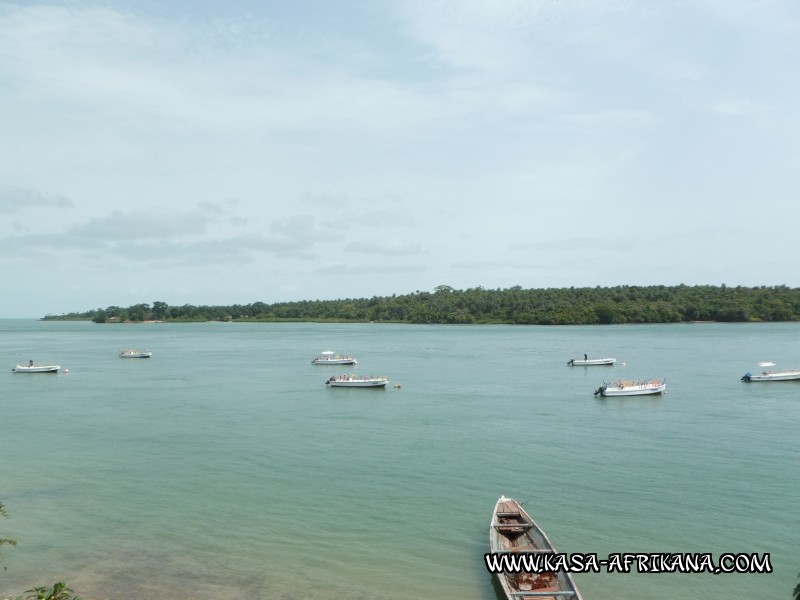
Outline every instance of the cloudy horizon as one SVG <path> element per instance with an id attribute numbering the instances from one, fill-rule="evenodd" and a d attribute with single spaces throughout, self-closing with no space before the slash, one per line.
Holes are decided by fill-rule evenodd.
<path id="1" fill-rule="evenodd" d="M 792 75 L 800 58 L 800 6 L 788 0 L 733 4 L 712 0 L 651 6 L 624 0 L 598 4 L 579 0 L 409 1 L 268 4 L 247 0 L 162 3 L 126 0 L 41 1 L 0 3 L 0 271 L 6 283 L 0 317 L 33 317 L 161 300 L 171 305 L 222 305 L 408 294 L 446 284 L 458 289 L 639 285 L 800 285 L 800 277 L 787 269 L 796 248 L 794 226 L 800 214 L 800 83 Z"/>

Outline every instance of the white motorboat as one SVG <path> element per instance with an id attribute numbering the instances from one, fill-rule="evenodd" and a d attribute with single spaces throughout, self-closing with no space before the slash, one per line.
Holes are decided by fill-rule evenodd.
<path id="1" fill-rule="evenodd" d="M 604 358 L 590 359 L 586 358 L 582 359 L 578 358 L 573 358 L 566 364 L 569 366 L 607 366 L 614 365 L 616 361 L 616 358 L 612 358 Z"/>
<path id="2" fill-rule="evenodd" d="M 44 365 L 35 363 L 31 360 L 28 365 L 23 365 L 17 364 L 12 370 L 13 372 L 20 373 L 57 373 L 60 369 L 60 365 L 55 364 L 49 365 Z"/>
<path id="3" fill-rule="evenodd" d="M 620 380 L 614 383 L 605 383 L 598 388 L 594 393 L 595 397 L 598 394 L 605 397 L 614 396 L 632 396 L 661 394 L 665 393 L 666 385 L 664 379 L 650 379 L 652 380 L 635 381 L 626 381 Z"/>
<path id="4" fill-rule="evenodd" d="M 754 374 L 748 371 L 744 375 L 741 380 L 745 382 L 780 381 L 787 381 L 800 380 L 800 369 L 793 369 L 776 371 L 776 370 L 767 369 L 758 374 Z M 768 361 L 764 362 L 760 362 L 759 366 L 763 368 L 775 366 L 775 362 Z"/>
<path id="5" fill-rule="evenodd" d="M 333 376 L 324 383 L 333 387 L 375 388 L 384 388 L 390 379 L 380 376 L 365 376 L 353 374 L 345 375 Z"/>
<path id="6" fill-rule="evenodd" d="M 146 351 L 135 349 L 125 349 L 120 352 L 119 355 L 122 358 L 149 358 L 153 355 L 151 351 Z"/>
<path id="7" fill-rule="evenodd" d="M 312 364 L 325 365 L 353 365 L 357 364 L 357 360 L 353 357 L 349 355 L 344 355 L 338 354 L 332 351 L 325 351 L 311 360 Z"/>

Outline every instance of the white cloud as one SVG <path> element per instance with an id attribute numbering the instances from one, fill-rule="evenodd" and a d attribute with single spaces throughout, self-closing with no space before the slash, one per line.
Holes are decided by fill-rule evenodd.
<path id="1" fill-rule="evenodd" d="M 14 186 L 0 184 L 0 210 L 9 213 L 28 210 L 42 211 L 42 209 L 65 209 L 74 207 L 74 202 L 65 196 L 57 195 L 47 195 L 35 190 Z"/>
<path id="2" fill-rule="evenodd" d="M 131 212 L 115 211 L 104 217 L 94 218 L 83 224 L 73 226 L 67 231 L 67 235 L 82 238 L 93 238 L 107 240 L 126 240 L 159 239 L 182 237 L 201 234 L 205 232 L 209 223 L 209 217 L 196 213 L 183 213 L 154 209 L 148 210 L 141 209 Z"/>

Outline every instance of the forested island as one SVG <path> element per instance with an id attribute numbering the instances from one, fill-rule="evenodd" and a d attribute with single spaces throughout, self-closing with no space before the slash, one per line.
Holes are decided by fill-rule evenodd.
<path id="1" fill-rule="evenodd" d="M 318 300 L 267 304 L 260 302 L 227 306 L 171 306 L 161 301 L 124 307 L 112 306 L 76 313 L 44 316 L 42 320 L 90 320 L 96 323 L 122 323 L 154 321 L 179 322 L 229 321 L 248 322 L 380 322 L 426 324 L 507 324 L 536 325 L 660 323 L 707 321 L 730 322 L 771 322 L 800 320 L 800 289 L 785 286 L 731 287 L 723 286 L 630 286 L 578 288 L 523 289 L 519 287 L 490 290 L 482 287 L 460 290 L 445 285 L 437 286 L 433 291 L 364 299 Z"/>

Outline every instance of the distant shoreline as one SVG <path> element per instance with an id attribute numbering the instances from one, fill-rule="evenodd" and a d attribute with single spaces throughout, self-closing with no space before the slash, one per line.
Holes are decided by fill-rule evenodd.
<path id="1" fill-rule="evenodd" d="M 474 324 L 561 325 L 732 322 L 800 322 L 800 289 L 785 286 L 731 287 L 723 286 L 618 286 L 614 287 L 525 289 L 520 287 L 492 290 L 481 288 L 458 290 L 448 286 L 438 286 L 431 292 L 356 299 L 302 301 L 267 304 L 262 302 L 228 305 L 191 305 L 171 306 L 162 301 L 136 304 L 128 307 L 111 306 L 78 313 L 45 316 L 41 320 L 90 320 L 97 323 L 186 322 L 260 322 Z"/>
<path id="2" fill-rule="evenodd" d="M 344 320 L 282 319 L 246 319 L 214 320 L 198 319 L 192 320 L 179 319 L 175 320 L 158 320 L 136 321 L 132 320 L 120 321 L 109 321 L 98 324 L 125 325 L 139 325 L 176 323 L 181 324 L 203 323 L 214 324 L 251 323 L 257 324 L 274 323 L 361 324 L 421 324 L 419 323 L 409 323 L 402 321 L 382 321 Z M 612 323 L 612 325 L 673 324 L 719 324 L 732 323 L 732 321 L 700 320 L 692 320 L 690 321 L 664 322 L 655 322 L 643 323 L 639 322 L 623 323 Z M 90 318 L 32 318 L 39 321 L 88 322 L 94 322 Z M 788 323 L 797 322 L 796 320 L 774 321 L 753 320 L 735 323 Z M 489 322 L 474 322 L 467 325 L 518 325 L 515 323 Z M 588 325 L 585 323 L 565 323 L 560 325 Z M 442 324 L 447 325 L 453 323 L 421 323 L 425 324 Z M 593 323 L 590 325 L 601 325 L 601 323 Z M 464 325 L 463 323 L 452 325 Z"/>

